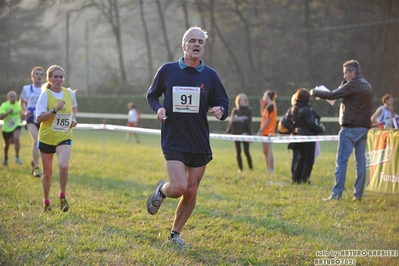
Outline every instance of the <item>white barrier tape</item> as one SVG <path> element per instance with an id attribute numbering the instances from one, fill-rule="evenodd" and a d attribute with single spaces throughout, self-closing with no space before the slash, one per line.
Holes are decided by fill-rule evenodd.
<path id="1" fill-rule="evenodd" d="M 78 112 L 78 118 L 82 117 L 83 118 L 87 118 L 108 119 L 120 119 L 127 120 L 128 118 L 128 114 L 121 114 L 99 113 Z M 140 113 L 141 119 L 144 119 L 157 120 L 157 118 L 155 114 L 148 114 Z M 334 122 L 338 123 L 338 117 L 323 117 L 322 120 L 323 123 L 328 122 Z M 208 121 L 220 121 L 217 119 L 212 115 L 208 115 Z M 251 122 L 261 122 L 261 117 L 253 117 Z M 277 116 L 277 120 L 281 120 L 281 116 Z M 228 118 L 226 120 L 222 122 L 228 122 Z"/>
<path id="2" fill-rule="evenodd" d="M 301 136 L 297 135 L 293 136 L 280 135 L 272 136 L 268 137 L 268 136 L 244 135 L 218 134 L 214 133 L 210 133 L 210 139 L 223 140 L 236 141 L 257 142 L 282 143 L 304 142 L 325 141 L 338 141 L 338 135 L 327 135 Z M 160 130 L 144 128 L 134 127 L 121 126 L 108 124 L 78 124 L 76 128 L 78 129 L 95 130 L 101 129 L 106 130 L 128 132 L 144 134 L 155 135 L 162 135 Z"/>
<path id="3" fill-rule="evenodd" d="M 101 113 L 97 113 L 79 112 L 78 115 L 78 119 L 81 118 L 86 118 L 107 119 L 120 119 L 127 120 L 128 118 L 128 114 L 119 114 Z M 155 114 L 142 114 L 144 113 L 140 114 L 141 118 L 141 119 L 145 119 L 156 120 L 157 118 Z M 323 123 L 330 122 L 334 122 L 338 123 L 338 117 L 323 117 L 322 120 Z M 221 120 L 216 119 L 213 115 L 208 115 L 208 121 L 219 121 Z M 261 117 L 253 117 L 251 122 L 261 122 Z M 277 120 L 281 120 L 281 116 L 277 116 Z M 2 125 L 4 121 L 0 120 L 0 125 Z M 226 123 L 227 123 L 228 119 L 224 120 L 226 121 L 221 121 Z M 25 121 L 22 122 L 25 123 Z"/>
<path id="4" fill-rule="evenodd" d="M 138 133 L 142 134 L 157 135 L 161 135 L 161 131 L 160 130 L 144 128 L 134 127 L 121 126 L 113 125 L 106 124 L 105 126 L 107 130 L 120 131 Z"/>
<path id="5" fill-rule="evenodd" d="M 297 135 L 293 136 L 283 135 L 279 135 L 268 137 L 269 136 L 246 135 L 240 135 L 222 134 L 210 133 L 210 139 L 222 140 L 235 141 L 256 142 L 281 143 L 313 142 L 316 141 L 338 141 L 338 135 L 319 135 L 307 136 Z M 79 123 L 75 129 L 90 130 L 106 130 L 128 132 L 143 134 L 154 135 L 161 135 L 161 130 L 135 127 L 120 126 L 116 125 L 106 124 L 91 124 Z"/>
<path id="6" fill-rule="evenodd" d="M 305 136 L 301 136 L 297 135 L 293 136 L 284 136 L 280 135 L 270 136 L 264 136 L 242 135 L 218 134 L 211 133 L 210 136 L 211 139 L 227 140 L 236 141 L 257 142 L 280 143 L 308 142 L 323 141 L 338 141 L 338 135 L 325 135 L 317 136 L 319 135 Z"/>

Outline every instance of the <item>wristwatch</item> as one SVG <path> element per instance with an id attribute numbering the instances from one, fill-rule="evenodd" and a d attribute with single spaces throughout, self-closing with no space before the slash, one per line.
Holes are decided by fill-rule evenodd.
<path id="1" fill-rule="evenodd" d="M 55 109 L 53 107 L 51 110 L 51 113 L 56 114 L 57 113 Z"/>

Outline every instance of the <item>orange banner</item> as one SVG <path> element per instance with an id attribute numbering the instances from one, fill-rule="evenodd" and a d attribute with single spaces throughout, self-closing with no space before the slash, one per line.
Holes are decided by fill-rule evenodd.
<path id="1" fill-rule="evenodd" d="M 388 193 L 399 193 L 399 130 L 391 129 L 370 129 L 368 135 L 367 142 L 366 165 L 369 172 L 369 179 L 366 185 L 366 190 Z"/>

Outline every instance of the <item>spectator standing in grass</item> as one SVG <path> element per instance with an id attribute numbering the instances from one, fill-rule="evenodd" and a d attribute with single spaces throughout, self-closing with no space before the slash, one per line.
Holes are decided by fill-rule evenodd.
<path id="1" fill-rule="evenodd" d="M 353 198 L 354 201 L 360 201 L 362 197 L 364 188 L 366 171 L 366 161 L 365 156 L 368 130 L 371 126 L 372 101 L 373 95 L 371 86 L 364 78 L 361 74 L 361 67 L 357 60 L 348 60 L 343 65 L 343 74 L 344 80 L 338 88 L 332 91 L 325 91 L 313 89 L 309 92 L 312 96 L 327 99 L 343 99 L 340 108 L 339 121 L 341 128 L 338 135 L 338 148 L 336 160 L 335 175 L 335 183 L 330 197 L 323 199 L 323 201 L 340 200 L 345 187 L 347 165 L 348 160 L 353 150 L 355 152 L 356 180 L 354 185 Z"/>
<path id="2" fill-rule="evenodd" d="M 295 126 L 294 135 L 316 135 L 324 131 L 324 126 L 320 123 L 319 125 L 320 117 L 310 106 L 310 95 L 307 89 L 301 88 L 296 91 L 295 103 L 292 109 L 292 119 Z M 293 150 L 299 152 L 299 159 L 297 162 L 292 179 L 292 183 L 306 183 L 310 184 L 309 180 L 315 159 L 315 144 L 314 140 L 309 142 L 290 143 Z"/>
<path id="3" fill-rule="evenodd" d="M 227 132 L 234 135 L 251 135 L 252 110 L 252 109 L 248 104 L 248 99 L 246 94 L 241 93 L 236 96 L 235 103 L 235 107 L 232 109 Z M 253 170 L 252 160 L 249 149 L 250 143 L 246 141 L 234 141 L 235 146 L 236 150 L 236 157 L 238 164 L 239 172 L 243 172 L 243 167 L 241 153 L 241 142 L 243 145 L 244 151 L 247 161 L 249 169 Z"/>
<path id="4" fill-rule="evenodd" d="M 224 120 L 228 115 L 229 100 L 224 87 L 216 71 L 203 63 L 202 57 L 207 37 L 207 32 L 199 27 L 191 27 L 183 35 L 182 42 L 183 56 L 177 61 L 164 64 L 159 68 L 147 93 L 147 101 L 151 109 L 157 114 L 157 118 L 161 123 L 161 144 L 166 164 L 169 181 L 158 181 L 154 191 L 147 200 L 147 211 L 153 215 L 158 211 L 165 198 L 180 198 L 175 214 L 172 230 L 167 242 L 184 248 L 186 244 L 180 236 L 181 231 L 194 210 L 198 188 L 201 180 L 205 172 L 206 166 L 212 159 L 212 154 L 209 137 L 210 133 L 207 116 L 208 112 L 212 114 L 219 120 Z M 159 100 L 163 95 L 163 104 Z"/>
<path id="5" fill-rule="evenodd" d="M 277 95 L 274 91 L 267 90 L 260 101 L 260 113 L 262 118 L 259 131 L 258 131 L 257 135 L 266 136 L 271 136 L 275 135 L 276 130 L 277 118 L 277 106 L 275 102 Z M 263 152 L 266 160 L 267 170 L 270 174 L 275 172 L 274 165 L 274 158 L 272 148 L 272 144 L 268 142 L 263 142 L 262 144 L 263 148 Z"/>
<path id="6" fill-rule="evenodd" d="M 25 128 L 28 130 L 32 140 L 32 146 L 31 150 L 32 158 L 31 164 L 32 168 L 31 174 L 35 177 L 41 177 L 41 172 L 39 166 L 39 159 L 40 155 L 37 146 L 38 132 L 40 124 L 36 119 L 36 107 L 38 99 L 41 93 L 44 77 L 45 70 L 41 66 L 37 66 L 32 69 L 31 73 L 31 77 L 32 83 L 27 85 L 23 86 L 22 91 L 19 102 L 21 108 L 25 115 L 26 121 Z"/>
<path id="7" fill-rule="evenodd" d="M 287 110 L 285 114 L 281 119 L 278 124 L 278 130 L 279 134 L 292 134 L 295 128 L 295 126 L 292 121 L 292 115 L 293 109 L 295 105 L 296 99 L 295 101 L 296 95 L 296 93 L 294 93 L 291 98 L 291 105 Z M 298 150 L 294 149 L 293 148 L 293 143 L 289 143 L 288 145 L 288 149 L 292 149 L 293 153 L 291 167 L 291 176 L 293 177 L 299 158 L 299 154 Z"/>
<path id="8" fill-rule="evenodd" d="M 133 102 L 129 102 L 128 105 L 128 110 L 129 108 L 128 115 L 128 119 L 127 126 L 130 127 L 137 127 L 141 117 L 140 112 L 136 109 L 134 104 Z M 137 133 L 126 132 L 126 142 L 130 142 L 130 135 L 133 134 L 136 140 L 136 144 L 140 142 Z"/>
<path id="9" fill-rule="evenodd" d="M 66 189 L 68 177 L 69 162 L 72 143 L 72 128 L 77 125 L 76 117 L 77 113 L 77 103 L 75 94 L 71 89 L 62 87 L 64 79 L 65 72 L 63 68 L 56 65 L 51 65 L 47 71 L 47 82 L 44 89 L 39 98 L 36 109 L 37 121 L 41 123 L 38 136 L 38 147 L 40 151 L 43 168 L 42 184 L 44 193 L 44 198 L 43 203 L 45 212 L 51 211 L 51 208 L 49 196 L 53 172 L 53 157 L 56 153 L 58 160 L 59 175 L 60 185 L 60 190 L 59 194 L 61 211 L 65 212 L 69 210 L 69 205 L 66 198 Z"/>
<path id="10" fill-rule="evenodd" d="M 7 93 L 7 101 L 2 103 L 0 107 L 0 117 L 3 121 L 2 129 L 3 141 L 3 153 L 4 155 L 3 166 L 6 167 L 8 166 L 8 153 L 11 142 L 12 138 L 14 142 L 15 154 L 15 162 L 18 164 L 23 164 L 19 156 L 20 148 L 20 140 L 21 118 L 21 109 L 19 105 L 16 101 L 17 99 L 17 95 L 15 91 L 11 91 Z"/>

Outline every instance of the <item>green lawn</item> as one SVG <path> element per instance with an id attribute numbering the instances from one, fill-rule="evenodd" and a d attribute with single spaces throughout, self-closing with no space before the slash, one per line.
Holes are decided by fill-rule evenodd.
<path id="1" fill-rule="evenodd" d="M 233 142 L 212 140 L 214 159 L 208 167 L 200 187 L 196 209 L 180 235 L 190 246 L 184 250 L 177 250 L 167 245 L 163 246 L 171 227 L 177 200 L 167 199 L 157 214 L 152 216 L 147 213 L 145 203 L 155 184 L 160 179 L 167 179 L 160 144 L 159 136 L 140 135 L 141 144 L 125 143 L 124 132 L 75 130 L 70 166 L 67 194 L 70 209 L 66 214 L 57 210 L 59 186 L 57 170 L 54 175 L 51 193 L 53 211 L 49 214 L 43 213 L 41 180 L 30 176 L 30 140 L 27 131 L 23 130 L 21 152 L 22 166 L 16 165 L 12 159 L 15 153 L 12 148 L 9 153 L 10 157 L 8 168 L 0 167 L 0 265 L 315 265 L 315 259 L 331 258 L 331 256 L 322 257 L 322 252 L 349 250 L 361 251 L 378 250 L 399 250 L 398 195 L 384 194 L 366 191 L 361 203 L 351 202 L 355 170 L 352 157 L 349 163 L 346 188 L 342 201 L 323 203 L 321 199 L 330 195 L 333 182 L 336 142 L 321 142 L 321 154 L 315 164 L 310 185 L 291 185 L 290 174 L 291 153 L 286 144 L 274 144 L 276 179 L 267 176 L 265 162 L 260 143 L 250 144 L 255 170 L 238 173 Z M 347 259 L 356 259 L 356 265 L 399 265 L 399 257 L 348 256 Z"/>

